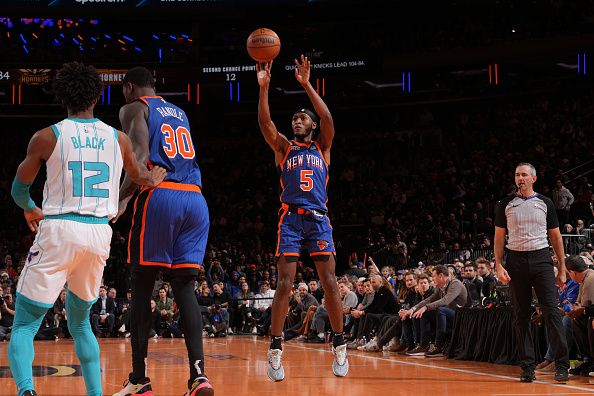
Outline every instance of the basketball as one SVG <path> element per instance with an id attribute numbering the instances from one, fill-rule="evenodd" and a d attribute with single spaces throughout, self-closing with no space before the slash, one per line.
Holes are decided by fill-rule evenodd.
<path id="1" fill-rule="evenodd" d="M 278 35 L 273 31 L 267 28 L 259 28 L 252 32 L 247 39 L 246 48 L 247 46 L 247 51 L 251 58 L 258 62 L 268 62 L 274 59 L 279 54 L 281 45 Z"/>

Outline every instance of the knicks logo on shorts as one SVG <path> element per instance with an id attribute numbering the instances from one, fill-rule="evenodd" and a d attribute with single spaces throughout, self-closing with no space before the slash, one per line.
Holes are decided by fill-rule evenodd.
<path id="1" fill-rule="evenodd" d="M 30 251 L 29 252 L 27 258 L 27 262 L 30 262 L 31 261 L 33 257 L 37 256 L 39 253 L 39 251 L 34 252 Z"/>
<path id="2" fill-rule="evenodd" d="M 319 240 L 318 242 L 317 240 L 317 245 L 320 250 L 323 250 L 327 248 L 329 244 L 328 243 L 327 241 Z"/>

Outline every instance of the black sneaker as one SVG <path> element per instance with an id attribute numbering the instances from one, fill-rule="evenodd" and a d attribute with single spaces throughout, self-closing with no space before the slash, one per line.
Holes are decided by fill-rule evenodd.
<path id="1" fill-rule="evenodd" d="M 520 382 L 529 383 L 533 382 L 536 378 L 534 372 L 534 370 L 530 368 L 524 368 L 520 377 Z"/>
<path id="2" fill-rule="evenodd" d="M 33 390 L 28 390 L 24 392 L 22 396 L 37 396 L 37 393 Z"/>
<path id="3" fill-rule="evenodd" d="M 554 380 L 560 382 L 567 382 L 569 379 L 569 374 L 567 368 L 559 367 L 557 367 L 555 371 Z M 586 375 L 590 375 L 589 374 L 590 369 L 588 368 Z"/>
<path id="4" fill-rule="evenodd" d="M 325 343 L 325 339 L 318 336 L 316 336 L 316 337 L 310 340 L 309 343 L 317 343 L 321 344 Z"/>
<path id="5" fill-rule="evenodd" d="M 442 347 L 438 347 L 434 345 L 432 345 L 428 348 L 430 349 L 423 355 L 427 358 L 439 357 L 443 357 L 444 356 Z"/>
<path id="6" fill-rule="evenodd" d="M 573 375 L 588 376 L 591 368 L 592 367 L 592 363 L 588 361 L 585 361 L 578 366 L 574 368 L 568 370 L 569 374 Z"/>

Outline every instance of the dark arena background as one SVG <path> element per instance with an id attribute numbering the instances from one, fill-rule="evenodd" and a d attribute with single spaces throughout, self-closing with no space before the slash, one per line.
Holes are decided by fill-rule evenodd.
<path id="1" fill-rule="evenodd" d="M 506 286 L 499 284 L 486 294 L 475 283 L 495 275 L 493 249 L 495 206 L 502 197 L 515 192 L 514 173 L 518 162 L 531 162 L 537 169 L 536 191 L 554 200 L 566 254 L 579 254 L 592 266 L 594 227 L 594 81 L 594 2 L 583 0 L 446 0 L 440 1 L 266 0 L 3 0 L 0 5 L 0 188 L 0 274 L 4 294 L 13 294 L 34 238 L 10 194 L 12 181 L 33 133 L 66 118 L 66 112 L 54 99 L 50 82 L 64 62 L 79 61 L 96 66 L 105 86 L 95 108 L 95 116 L 121 130 L 118 111 L 125 104 L 121 81 L 129 68 L 143 65 L 154 73 L 157 94 L 182 108 L 188 115 L 211 222 L 204 272 L 195 284 L 198 301 L 229 302 L 224 331 L 218 331 L 218 314 L 205 309 L 205 320 L 214 322 L 204 337 L 207 372 L 218 395 L 305 394 L 320 395 L 411 394 L 557 395 L 594 393 L 594 379 L 583 370 L 572 373 L 567 383 L 556 382 L 545 372 L 528 384 L 519 383 L 518 353 L 513 334 L 513 313 Z M 329 368 L 332 357 L 328 342 L 317 335 L 296 337 L 284 344 L 287 380 L 276 384 L 266 378 L 267 312 L 270 301 L 257 296 L 263 280 L 274 290 L 277 284 L 276 251 L 280 185 L 273 155 L 258 127 L 258 87 L 255 62 L 246 53 L 246 39 L 254 29 L 271 28 L 281 39 L 281 50 L 272 67 L 270 110 L 278 130 L 291 138 L 291 118 L 295 110 L 312 105 L 294 76 L 294 60 L 304 53 L 311 61 L 311 83 L 330 109 L 336 129 L 331 158 L 328 207 L 336 250 L 337 276 L 350 279 L 356 292 L 358 279 L 377 268 L 404 305 L 406 292 L 405 273 L 422 274 L 438 264 L 448 265 L 473 296 L 469 307 L 460 307 L 449 329 L 446 356 L 432 359 L 408 354 L 421 341 L 404 331 L 383 351 L 355 343 L 349 354 L 351 370 L 346 378 L 335 378 Z M 84 395 L 84 385 L 71 337 L 51 308 L 35 343 L 34 373 L 38 395 Z M 180 395 L 187 390 L 187 356 L 175 314 L 157 323 L 149 347 L 148 367 L 155 395 Z M 125 327 L 98 328 L 104 395 L 118 392 L 131 367 L 130 335 Z M 124 324 L 130 273 L 126 260 L 132 209 L 132 204 L 116 224 L 103 284 L 116 291 L 115 323 Z M 568 333 L 572 368 L 592 361 L 587 337 Z M 8 366 L 7 341 L 0 343 L 0 396 L 17 394 Z M 305 249 L 297 264 L 296 286 L 318 279 L 313 262 Z M 538 364 L 544 360 L 547 347 L 545 327 L 536 320 L 531 326 Z M 307 309 L 293 300 L 285 328 L 300 322 Z M 45 174 L 43 169 L 30 190 L 34 201 L 41 206 Z M 237 294 L 244 281 L 253 293 L 250 314 Z M 1 310 L 0 339 L 12 324 L 8 305 Z M 572 203 L 563 206 L 558 197 L 567 189 Z M 212 289 L 217 282 L 223 282 L 223 297 Z M 155 299 L 160 285 L 170 279 L 157 280 Z M 375 327 L 365 341 L 381 332 Z M 322 292 L 309 290 L 321 302 Z"/>

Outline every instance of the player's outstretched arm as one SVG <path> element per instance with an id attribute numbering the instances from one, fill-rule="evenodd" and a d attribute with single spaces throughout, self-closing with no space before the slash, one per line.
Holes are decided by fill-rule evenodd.
<path id="1" fill-rule="evenodd" d="M 29 227 L 33 232 L 37 232 L 39 221 L 43 219 L 43 214 L 41 210 L 30 197 L 29 188 L 34 181 L 41 167 L 42 163 L 50 157 L 56 143 L 56 138 L 52 128 L 45 128 L 35 133 L 29 143 L 26 157 L 19 166 L 12 186 L 11 194 L 16 204 L 24 210 L 24 216 Z"/>
<path id="2" fill-rule="evenodd" d="M 310 77 L 311 64 L 307 57 L 302 54 L 299 62 L 296 58 L 294 61 L 296 66 L 295 71 L 295 77 L 305 90 L 313 106 L 315 111 L 320 117 L 320 126 L 319 124 L 320 133 L 317 139 L 318 143 L 329 159 L 329 153 L 335 133 L 333 121 L 330 111 L 326 104 L 313 87 L 309 81 Z"/>
<path id="3" fill-rule="evenodd" d="M 290 144 L 288 140 L 285 136 L 278 132 L 274 123 L 271 118 L 268 98 L 271 75 L 271 71 L 272 61 L 261 65 L 256 63 L 257 78 L 260 88 L 258 108 L 258 120 L 261 131 L 266 141 L 275 153 L 276 162 L 277 164 L 281 162 Z"/>

